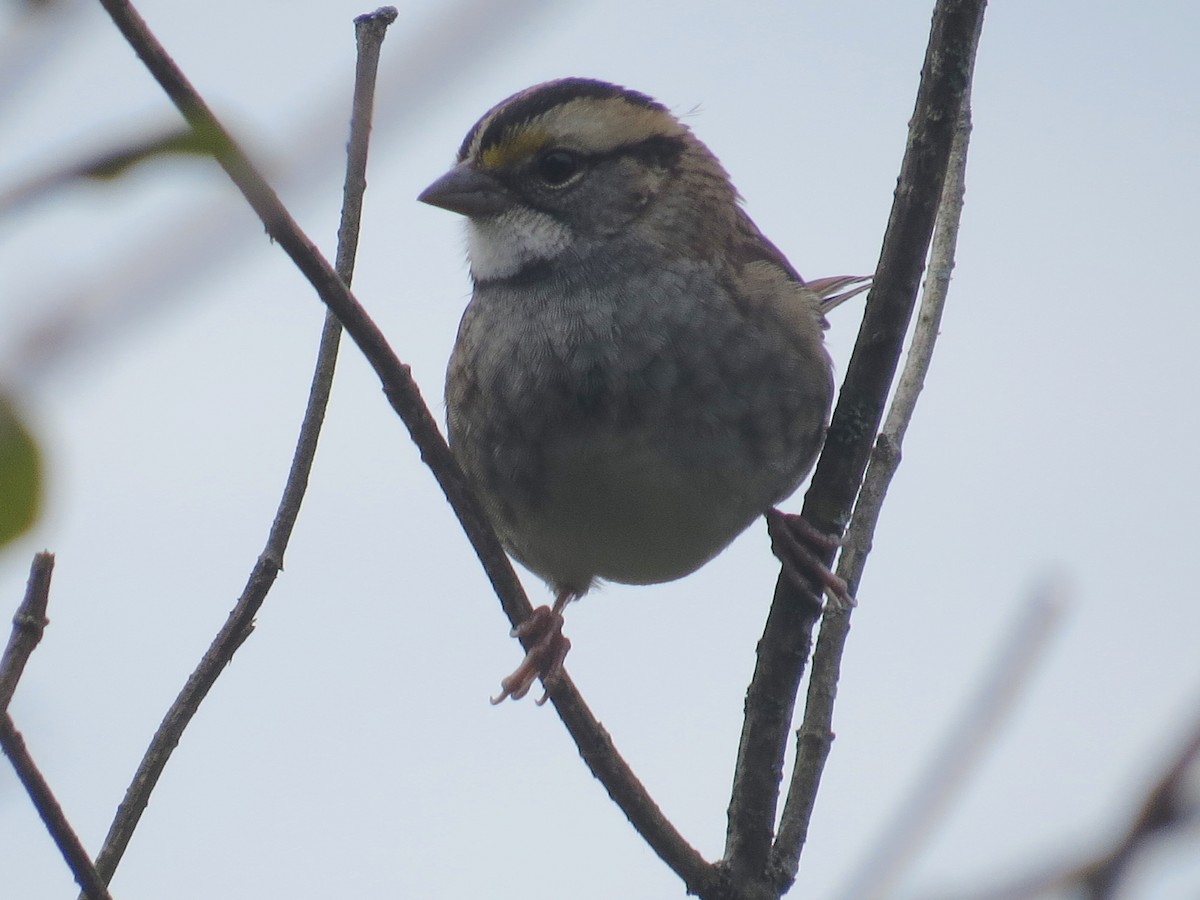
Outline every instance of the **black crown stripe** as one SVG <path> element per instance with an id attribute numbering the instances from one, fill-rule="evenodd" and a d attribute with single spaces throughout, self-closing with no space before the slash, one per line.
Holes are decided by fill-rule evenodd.
<path id="1" fill-rule="evenodd" d="M 666 107 L 644 94 L 609 83 L 597 80 L 573 77 L 545 83 L 515 94 L 495 106 L 477 122 L 467 134 L 459 149 L 458 158 L 460 162 L 465 159 L 481 127 L 484 129 L 480 143 L 481 150 L 499 143 L 507 129 L 534 119 L 555 107 L 573 100 L 589 98 L 602 99 L 621 98 L 634 105 L 666 112 Z"/>

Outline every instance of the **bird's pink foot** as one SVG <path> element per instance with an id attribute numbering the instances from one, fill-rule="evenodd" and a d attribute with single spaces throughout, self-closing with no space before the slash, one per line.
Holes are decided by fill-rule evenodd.
<path id="1" fill-rule="evenodd" d="M 502 692 L 490 701 L 494 706 L 509 698 L 519 700 L 528 693 L 536 679 L 541 678 L 543 685 L 549 689 L 561 675 L 565 658 L 571 646 L 571 641 L 562 633 L 563 621 L 560 603 L 556 602 L 554 608 L 543 606 L 536 608 L 528 618 L 512 630 L 511 635 L 521 639 L 528 650 L 519 667 L 501 681 Z M 548 697 L 547 692 L 536 702 L 539 706 L 545 703 Z"/>
<path id="2" fill-rule="evenodd" d="M 839 609 L 853 608 L 857 603 L 844 579 L 835 574 L 819 557 L 817 553 L 829 553 L 840 546 L 840 539 L 819 530 L 800 515 L 786 514 L 776 509 L 770 509 L 766 516 L 773 551 L 782 564 L 784 574 L 792 581 L 799 581 L 808 586 L 814 581 Z"/>

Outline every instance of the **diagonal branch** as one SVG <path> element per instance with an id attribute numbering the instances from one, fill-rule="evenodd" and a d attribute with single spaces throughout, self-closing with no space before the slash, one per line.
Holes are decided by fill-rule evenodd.
<path id="1" fill-rule="evenodd" d="M 1119 828 L 1120 834 L 1099 854 L 1081 863 L 1053 863 L 1006 883 L 972 891 L 959 890 L 952 895 L 957 900 L 1030 900 L 1052 896 L 1078 897 L 1084 900 L 1106 900 L 1133 895 L 1125 881 L 1132 865 L 1145 861 L 1156 849 L 1172 840 L 1180 847 L 1184 829 L 1193 829 L 1200 820 L 1200 804 L 1195 795 L 1195 785 L 1200 774 L 1200 716 L 1191 722 L 1182 744 L 1168 760 L 1127 821 Z M 1200 708 L 1194 701 L 1193 709 Z"/>
<path id="2" fill-rule="evenodd" d="M 1122 834 L 1108 852 L 1079 868 L 1068 880 L 1081 889 L 1081 894 L 1089 900 L 1103 900 L 1117 896 L 1124 877 L 1139 854 L 1145 854 L 1153 846 L 1156 839 L 1162 839 L 1177 830 L 1200 819 L 1200 804 L 1189 790 L 1189 781 L 1194 788 L 1200 764 L 1200 719 L 1196 719 L 1180 749 L 1170 760 L 1135 812 Z"/>
<path id="3" fill-rule="evenodd" d="M 341 327 L 331 313 L 326 315 L 309 395 L 289 473 L 266 543 L 232 612 L 161 722 L 117 811 L 96 863 L 105 882 L 110 882 L 147 805 L 149 798 L 183 733 L 222 671 L 253 630 L 255 617 L 283 564 L 283 558 L 305 494 L 332 385 Z M 338 250 L 338 273 L 348 282 L 352 274 L 361 215 L 376 70 L 385 29 L 395 18 L 395 10 L 355 20 L 359 51 Z"/>
<path id="4" fill-rule="evenodd" d="M 100 877 L 44 777 L 34 762 L 7 709 L 9 702 L 29 658 L 41 639 L 47 620 L 46 615 L 54 556 L 46 551 L 35 554 L 24 598 L 13 618 L 13 631 L 0 663 L 0 745 L 81 889 L 85 900 L 110 900 L 105 883 Z"/>
<path id="5" fill-rule="evenodd" d="M 147 27 L 128 0 L 99 0 L 102 6 L 191 127 L 211 135 L 217 160 L 261 220 L 269 237 L 284 251 L 313 286 L 321 300 L 333 312 L 379 376 L 387 399 L 408 428 L 425 464 L 429 466 L 470 539 L 511 620 L 520 622 L 532 611 L 517 578 L 480 504 L 472 495 L 406 365 L 399 360 L 376 325 L 308 236 L 303 232 L 276 195 Z"/>
<path id="6" fill-rule="evenodd" d="M 868 460 L 907 331 L 945 179 L 954 131 L 969 82 L 984 10 L 984 0 L 939 0 L 934 10 L 932 28 L 897 190 L 865 314 L 822 454 L 804 503 L 803 516 L 817 528 L 841 534 L 847 522 Z M 820 599 L 781 577 L 758 650 L 758 659 L 746 700 L 746 718 L 739 747 L 731 799 L 724 865 L 738 883 L 767 881 L 785 888 L 793 874 L 768 870 L 786 741 L 800 681 L 811 645 L 811 634 L 820 613 Z M 818 757 L 826 755 L 832 734 L 811 735 Z"/>
<path id="7" fill-rule="evenodd" d="M 8 712 L 4 711 L 0 713 L 0 747 L 9 759 L 20 781 L 25 788 L 51 836 L 60 850 L 82 892 L 83 900 L 111 900 L 105 881 L 101 878 L 67 819 L 44 777 L 34 763 Z"/>
<path id="8" fill-rule="evenodd" d="M 263 222 L 268 235 L 284 250 L 313 286 L 322 301 L 332 311 L 378 375 L 389 403 L 405 424 L 424 461 L 437 480 L 472 545 L 510 621 L 516 626 L 533 611 L 482 507 L 471 492 L 409 370 L 394 354 L 382 333 L 260 175 L 126 0 L 99 0 L 120 31 L 192 127 L 213 137 L 217 159 Z M 693 849 L 665 817 L 612 744 L 611 739 L 588 709 L 566 676 L 550 692 L 551 699 L 590 768 L 639 833 L 688 886 L 689 891 L 708 897 L 717 897 L 720 874 Z"/>

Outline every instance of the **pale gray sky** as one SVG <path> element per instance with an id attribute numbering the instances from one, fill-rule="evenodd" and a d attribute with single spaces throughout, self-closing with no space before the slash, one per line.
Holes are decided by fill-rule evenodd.
<path id="1" fill-rule="evenodd" d="M 1189 261 L 1197 248 L 1199 13 L 1193 3 L 1122 5 L 1016 0 L 989 8 L 977 70 L 967 204 L 955 278 L 938 351 L 860 591 L 836 713 L 836 737 L 795 895 L 834 898 L 976 684 L 1032 589 L 1050 572 L 1068 585 L 1066 620 L 1019 709 L 904 884 L 904 897 L 1006 878 L 1061 853 L 1086 852 L 1129 808 L 1196 713 L 1200 690 L 1195 509 L 1200 500 L 1194 457 L 1200 322 Z M 186 734 L 112 887 L 117 898 L 681 898 L 683 886 L 640 841 L 586 770 L 550 708 L 486 702 L 520 655 L 467 543 L 356 350 L 346 347 L 309 495 L 282 574 L 250 638 Z M 89 849 L 96 850 L 151 732 L 236 598 L 265 536 L 292 449 L 322 315 L 319 302 L 212 165 L 178 162 L 150 165 L 113 185 L 74 188 L 0 223 L 0 370 L 15 387 L 48 457 L 49 506 L 33 533 L 0 556 L 0 610 L 15 608 L 34 549 L 58 553 L 48 630 L 13 701 L 13 714 Z M 426 0 L 405 5 L 387 43 L 356 288 L 441 417 L 441 377 L 468 289 L 457 217 L 415 203 L 415 195 L 447 166 L 465 130 L 494 102 L 531 83 L 568 74 L 605 78 L 651 94 L 680 112 L 726 164 L 757 222 L 806 277 L 872 270 L 887 217 L 927 35 L 931 2 L 519 4 L 469 8 Z M 708 858 L 719 856 L 743 698 L 777 566 L 758 526 L 701 572 L 668 586 L 604 588 L 569 610 L 570 674 L 663 808 Z M 141 11 L 221 117 L 271 169 L 301 224 L 332 254 L 353 59 L 352 2 L 155 1 Z M 173 110 L 96 5 L 77 1 L 47 49 L 32 32 L 2 51 L 35 48 L 0 103 L 0 187 L 174 118 Z M 73 896 L 70 876 L 8 768 L 0 766 L 0 895 L 31 900 Z M 67 355 L 22 356 L 20 339 L 65 301 L 86 339 Z M 1195 897 L 1200 877 L 1194 844 L 1141 883 L 1137 897 Z M 834 314 L 830 349 L 844 372 L 861 305 Z M 158 269 L 200 243 L 209 249 L 163 282 Z M 527 576 L 535 603 L 547 592 Z"/>

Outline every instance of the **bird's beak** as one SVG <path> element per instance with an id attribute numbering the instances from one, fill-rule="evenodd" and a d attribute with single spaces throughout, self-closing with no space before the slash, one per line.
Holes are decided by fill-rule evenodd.
<path id="1" fill-rule="evenodd" d="M 511 193 L 491 175 L 480 171 L 466 163 L 460 163 L 431 184 L 420 193 L 417 199 L 422 202 L 473 218 L 498 215 L 511 207 L 513 200 Z"/>

